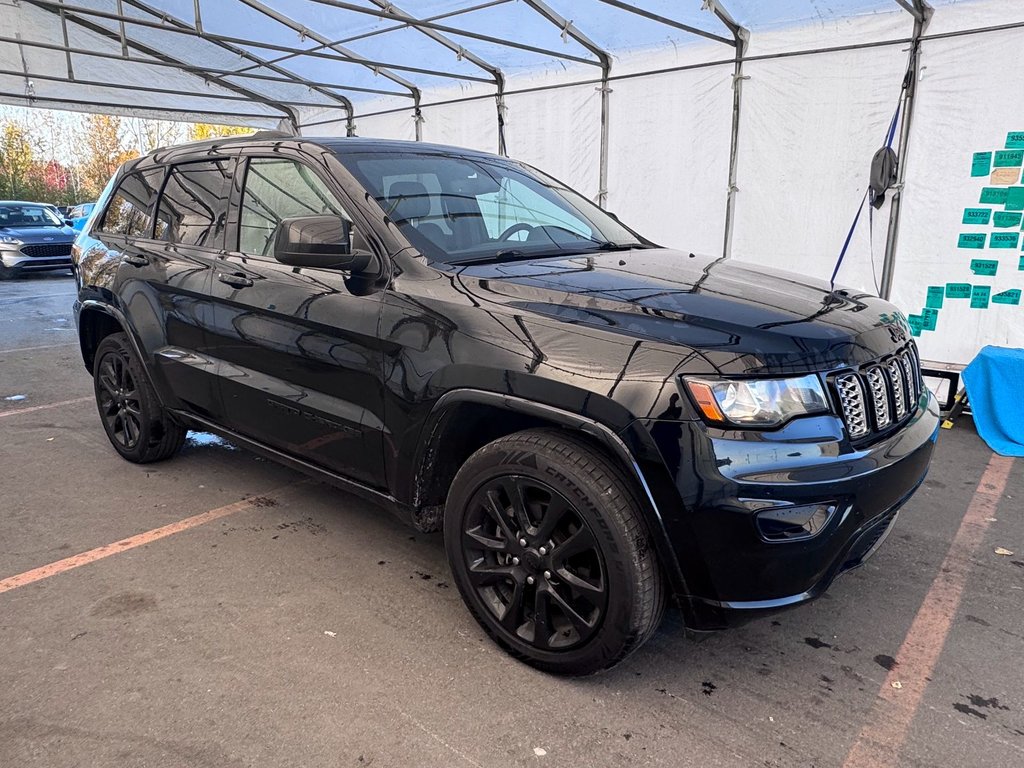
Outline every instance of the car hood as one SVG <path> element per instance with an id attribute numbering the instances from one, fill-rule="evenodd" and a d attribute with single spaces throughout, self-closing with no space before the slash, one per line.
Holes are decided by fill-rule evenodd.
<path id="1" fill-rule="evenodd" d="M 47 226 L 39 227 L 0 227 L 0 236 L 14 237 L 26 243 L 61 243 L 73 241 L 77 233 L 70 227 Z"/>
<path id="2" fill-rule="evenodd" d="M 731 374 L 825 370 L 867 362 L 888 353 L 910 338 L 905 317 L 889 303 L 867 294 L 840 288 L 833 291 L 827 282 L 730 259 L 714 258 L 668 249 L 656 248 L 487 264 L 458 268 L 460 282 L 481 301 L 495 301 L 570 323 L 595 327 L 699 350 L 722 372 Z"/>

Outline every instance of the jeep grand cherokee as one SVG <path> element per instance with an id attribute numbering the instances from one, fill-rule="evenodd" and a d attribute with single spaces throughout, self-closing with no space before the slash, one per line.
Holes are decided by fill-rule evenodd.
<path id="1" fill-rule="evenodd" d="M 567 674 L 593 673 L 619 662 L 652 635 L 671 597 L 692 629 L 713 629 L 812 599 L 877 549 L 926 472 L 937 432 L 937 406 L 921 379 L 918 356 L 903 314 L 884 301 L 797 275 L 656 246 L 565 185 L 518 162 L 466 149 L 354 138 L 309 139 L 256 136 L 167 148 L 126 164 L 112 179 L 74 253 L 79 290 L 76 313 L 85 365 L 93 375 L 100 419 L 116 451 L 134 463 L 167 459 L 182 446 L 188 428 L 211 432 L 379 502 L 422 530 L 441 530 L 454 580 L 475 620 L 507 651 L 540 669 Z"/>

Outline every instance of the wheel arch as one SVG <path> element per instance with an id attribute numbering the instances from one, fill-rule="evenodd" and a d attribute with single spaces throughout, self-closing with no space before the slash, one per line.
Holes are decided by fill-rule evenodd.
<path id="1" fill-rule="evenodd" d="M 429 415 L 417 453 L 412 502 L 419 527 L 427 529 L 439 527 L 445 496 L 455 473 L 470 454 L 492 440 L 525 429 L 543 427 L 571 430 L 577 439 L 582 438 L 612 461 L 632 485 L 664 572 L 673 593 L 679 596 L 687 595 L 686 581 L 668 535 L 659 504 L 637 459 L 620 435 L 606 425 L 578 413 L 512 395 L 468 388 L 448 391 L 436 401 Z M 467 417 L 474 409 L 476 418 L 472 423 L 487 424 L 483 432 L 466 430 Z"/>
<path id="2" fill-rule="evenodd" d="M 153 377 L 138 339 L 126 317 L 120 310 L 106 303 L 92 299 L 81 301 L 77 314 L 78 323 L 79 341 L 83 362 L 88 372 L 92 375 L 95 359 L 95 352 L 104 338 L 114 333 L 124 332 L 141 365 L 150 386 L 161 405 L 160 392 L 155 386 Z"/>

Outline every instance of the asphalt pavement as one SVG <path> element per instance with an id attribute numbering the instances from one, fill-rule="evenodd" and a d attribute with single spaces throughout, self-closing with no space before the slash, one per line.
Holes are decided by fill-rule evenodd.
<path id="1" fill-rule="evenodd" d="M 689 638 L 675 610 L 644 649 L 609 673 L 585 679 L 560 679 L 537 672 L 507 657 L 478 630 L 452 584 L 439 535 L 420 535 L 373 505 L 205 435 L 193 434 L 183 454 L 168 462 L 138 467 L 120 459 L 106 441 L 92 398 L 92 381 L 81 363 L 71 311 L 75 283 L 63 274 L 0 282 L 0 766 L 7 768 L 78 766 L 267 766 L 847 766 L 1024 766 L 1024 462 L 995 459 L 966 418 L 941 434 L 930 477 L 902 513 L 892 537 L 864 567 L 841 578 L 815 603 L 726 632 Z"/>

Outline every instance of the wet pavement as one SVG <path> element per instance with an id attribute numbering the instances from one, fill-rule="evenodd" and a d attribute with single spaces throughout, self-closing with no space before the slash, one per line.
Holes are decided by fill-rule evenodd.
<path id="1" fill-rule="evenodd" d="M 648 645 L 613 672 L 579 681 L 547 677 L 506 657 L 476 628 L 451 583 L 439 536 L 417 534 L 372 505 L 208 436 L 193 434 L 179 458 L 139 467 L 122 461 L 108 445 L 92 401 L 91 379 L 81 365 L 70 310 L 75 285 L 69 277 L 54 275 L 0 284 L 0 580 L 248 499 L 237 511 L 0 594 L 0 766 L 588 766 L 637 765 L 692 766 L 1024 766 L 1024 460 L 1011 464 L 1007 481 L 979 518 L 979 482 L 993 458 L 966 418 L 941 436 L 930 478 L 902 513 L 894 533 L 867 566 L 840 579 L 823 599 L 807 606 L 699 640 L 687 637 L 675 611 Z"/>

